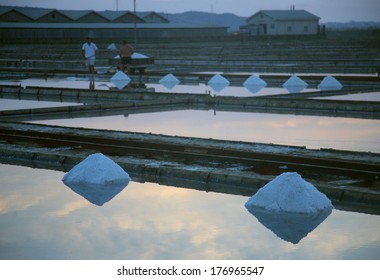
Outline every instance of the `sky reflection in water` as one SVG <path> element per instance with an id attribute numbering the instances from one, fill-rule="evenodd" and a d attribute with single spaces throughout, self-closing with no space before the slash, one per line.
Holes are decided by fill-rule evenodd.
<path id="1" fill-rule="evenodd" d="M 380 120 L 342 118 L 277 114 L 193 110 L 176 111 L 137 114 L 58 120 L 35 121 L 39 123 L 68 126 L 152 133 L 183 136 L 208 138 L 289 145 L 304 146 L 308 148 L 328 148 L 370 152 L 380 152 Z M 218 93 L 211 90 L 210 94 L 240 96 L 258 96 L 287 93 L 285 89 L 265 87 L 255 94 L 242 86 L 229 86 Z M 36 85 L 87 88 L 89 81 L 83 80 L 47 80 L 30 79 L 22 81 L 25 85 L 36 86 Z M 159 84 L 144 84 L 148 88 L 153 88 L 157 92 L 167 91 L 172 92 L 205 94 L 211 88 L 205 84 L 189 85 L 178 84 L 171 91 Z M 3 99 L 0 103 L 0 110 L 9 109 L 18 109 L 28 107 L 39 107 L 36 103 L 40 103 L 42 107 L 46 107 L 48 102 L 41 102 L 10 100 Z M 378 100 L 379 93 L 363 94 L 339 97 L 331 97 L 337 99 Z M 108 89 L 110 82 L 95 81 L 96 87 L 100 88 L 105 85 L 104 89 Z M 55 102 L 50 106 L 60 106 Z M 311 87 L 306 90 L 313 90 Z"/>
<path id="2" fill-rule="evenodd" d="M 314 149 L 325 148 L 330 148 L 344 150 L 380 152 L 380 120 L 375 120 L 340 118 L 306 116 L 252 113 L 227 112 L 193 110 L 177 111 L 110 116 L 106 117 L 82 118 L 58 120 L 34 121 L 38 123 L 66 126 L 139 132 L 171 135 L 229 140 L 301 146 Z"/>
<path id="3" fill-rule="evenodd" d="M 334 210 L 320 225 L 297 244 L 293 244 L 278 237 L 264 226 L 244 208 L 244 204 L 248 197 L 203 192 L 153 184 L 132 182 L 119 194 L 101 207 L 90 203 L 62 183 L 62 172 L 7 165 L 0 165 L 1 186 L 0 191 L 0 259 L 202 259 L 380 259 L 380 216 Z"/>

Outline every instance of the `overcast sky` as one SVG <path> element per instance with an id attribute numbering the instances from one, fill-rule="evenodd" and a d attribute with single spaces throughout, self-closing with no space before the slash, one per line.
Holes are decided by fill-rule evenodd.
<path id="1" fill-rule="evenodd" d="M 213 12 L 219 14 L 230 12 L 240 16 L 248 17 L 260 10 L 265 9 L 289 9 L 293 4 L 298 9 L 304 9 L 320 17 L 322 22 L 335 21 L 345 22 L 350 20 L 361 21 L 380 21 L 380 0 L 295 0 L 291 1 L 285 0 L 267 0 L 263 1 L 245 0 L 192 0 L 188 1 L 180 0 L 136 0 L 136 7 L 137 11 L 149 11 L 175 13 L 189 11 L 194 11 Z M 106 10 L 133 10 L 133 0 L 35 0 L 0 0 L 0 5 L 22 6 L 77 10 L 86 9 L 99 11 Z"/>

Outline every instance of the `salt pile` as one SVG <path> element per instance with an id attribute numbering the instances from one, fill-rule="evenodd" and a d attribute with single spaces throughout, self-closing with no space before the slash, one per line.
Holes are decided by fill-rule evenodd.
<path id="1" fill-rule="evenodd" d="M 119 71 L 111 77 L 111 81 L 117 88 L 121 89 L 128 85 L 131 80 L 128 75 L 121 71 Z"/>
<path id="2" fill-rule="evenodd" d="M 208 84 L 214 91 L 219 92 L 229 85 L 230 83 L 228 80 L 219 74 L 215 74 L 208 82 Z"/>
<path id="3" fill-rule="evenodd" d="M 111 44 L 106 48 L 109 50 L 113 51 L 117 50 L 117 46 L 113 43 Z"/>
<path id="4" fill-rule="evenodd" d="M 62 181 L 75 192 L 81 195 L 91 202 L 100 206 L 110 200 L 128 185 L 130 178 L 128 174 L 117 164 L 109 158 L 100 153 L 96 153 L 89 156 L 84 160 L 75 166 L 67 173 L 63 177 Z"/>
<path id="5" fill-rule="evenodd" d="M 328 209 L 332 209 L 333 207 L 331 201 L 326 196 L 326 195 L 320 192 L 310 183 L 306 181 L 296 172 L 285 172 L 277 177 L 262 188 L 246 202 L 245 206 L 246 208 L 255 207 L 259 207 L 269 211 L 282 212 L 311 214 Z"/>
<path id="6" fill-rule="evenodd" d="M 136 53 L 136 52 L 132 54 L 131 57 L 133 59 L 142 59 L 149 58 L 149 57 L 140 53 Z M 114 59 L 120 59 L 120 55 L 119 54 L 115 56 Z"/>
<path id="7" fill-rule="evenodd" d="M 172 89 L 173 88 L 181 82 L 172 74 L 167 74 L 167 75 L 160 79 L 159 82 L 160 84 L 164 86 L 168 89 Z"/>
<path id="8" fill-rule="evenodd" d="M 324 194 L 320 192 L 310 183 L 304 180 L 300 175 L 295 172 L 285 172 L 277 177 L 262 188 L 245 203 L 247 210 L 257 218 L 260 223 L 284 240 L 296 244 L 311 232 L 331 214 L 333 206 L 331 202 Z"/>
<path id="9" fill-rule="evenodd" d="M 149 57 L 140 53 L 138 53 L 134 52 L 131 57 L 132 59 L 136 59 L 149 58 Z"/>
<path id="10" fill-rule="evenodd" d="M 326 76 L 321 82 L 318 86 L 318 89 L 323 90 L 340 90 L 343 86 L 340 82 L 333 77 L 331 76 Z"/>
<path id="11" fill-rule="evenodd" d="M 308 87 L 308 84 L 297 76 L 293 74 L 284 84 L 283 82 L 283 87 L 287 89 L 290 92 L 299 92 L 303 90 Z"/>
<path id="12" fill-rule="evenodd" d="M 253 93 L 257 93 L 259 91 L 263 88 L 267 86 L 267 84 L 264 80 L 259 77 L 255 75 L 251 75 L 243 84 L 245 88 L 246 88 Z"/>

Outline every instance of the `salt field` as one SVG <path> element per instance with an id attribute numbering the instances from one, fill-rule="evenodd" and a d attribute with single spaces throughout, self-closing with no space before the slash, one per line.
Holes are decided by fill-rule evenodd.
<path id="1" fill-rule="evenodd" d="M 380 152 L 380 120 L 374 120 L 303 116 L 271 114 L 227 112 L 196 110 L 181 110 L 165 112 L 109 116 L 101 117 L 56 120 L 47 120 L 33 121 L 36 123 L 65 126 L 117 130 L 184 136 L 230 140 L 302 146 L 309 148 L 329 148 L 359 151 Z"/>
<path id="2" fill-rule="evenodd" d="M 151 181 L 130 176 L 127 183 L 113 188 L 112 193 L 104 186 L 100 187 L 94 182 L 84 188 L 84 182 L 71 184 L 63 178 L 68 178 L 69 170 L 56 170 L 54 162 L 51 168 L 33 168 L 26 164 L 11 164 L 7 161 L 0 164 L 0 226 L 2 230 L 0 241 L 0 259 L 201 259 L 322 259 L 380 259 L 380 216 L 369 211 L 358 211 L 333 207 L 329 212 L 307 217 L 303 214 L 290 215 L 286 213 L 272 216 L 262 212 L 255 212 L 245 207 L 249 196 L 232 194 L 226 192 L 202 191 L 196 186 L 187 186 Z M 61 116 L 32 117 L 24 122 L 29 123 L 78 128 L 99 129 L 162 135 L 297 146 L 309 149 L 333 149 L 354 152 L 380 153 L 380 120 L 371 118 L 323 116 L 302 114 L 241 111 L 234 109 L 182 108 L 170 107 L 145 112 L 116 110 L 91 116 L 59 117 Z M 173 93 L 257 98 L 277 95 L 284 97 L 293 92 L 281 86 L 275 87 L 266 85 L 259 89 L 254 89 L 235 82 L 223 88 L 214 88 L 206 81 L 179 83 L 169 76 L 160 84 L 157 79 L 141 81 L 136 79 L 120 90 L 107 78 L 67 77 L 43 79 L 37 78 L 1 81 L 1 85 L 20 85 L 24 88 L 33 87 L 97 90 L 106 92 L 111 90 L 125 92 L 136 89 L 153 93 Z M 78 101 L 68 102 L 28 100 L 23 92 L 19 99 L 0 98 L 0 111 L 84 105 Z M 335 99 L 379 101 L 378 92 L 347 95 L 338 95 Z M 98 170 L 91 169 L 75 175 L 96 179 Z M 301 94 L 319 92 L 317 86 L 309 86 L 297 91 Z M 334 100 L 334 96 L 316 98 Z"/>
<path id="3" fill-rule="evenodd" d="M 234 112 L 211 110 L 184 110 L 173 108 L 169 111 L 164 112 L 137 114 L 115 114 L 114 116 L 90 117 L 70 119 L 39 120 L 34 122 L 44 124 L 103 129 L 152 133 L 183 136 L 277 144 L 303 146 L 310 148 L 327 148 L 371 152 L 380 152 L 380 121 L 375 119 L 341 118 L 337 117 L 301 116 L 290 114 L 266 114 L 247 112 Z M 144 90 L 149 88 L 149 92 L 156 92 L 204 94 L 223 96 L 246 97 L 256 97 L 276 95 L 286 96 L 290 92 L 282 87 L 272 87 L 266 86 L 253 93 L 245 86 L 228 85 L 218 93 L 206 83 L 177 84 L 171 88 L 167 88 L 163 83 L 138 83 Z M 49 79 L 30 79 L 10 81 L 2 81 L 1 84 L 6 84 L 26 86 L 59 87 L 82 89 L 87 89 L 91 83 L 94 89 L 106 91 L 115 86 L 109 80 L 99 77 L 92 80 L 86 77 L 66 77 Z M 0 110 L 62 106 L 73 105 L 69 103 L 2 99 L 0 103 Z M 318 99 L 380 101 L 380 93 L 376 92 L 323 97 L 315 97 Z M 310 92 L 319 91 L 310 87 L 302 90 L 302 92 Z M 132 84 L 137 82 L 132 80 Z"/>
<path id="4" fill-rule="evenodd" d="M 306 6 L 299 3 L 266 3 L 265 11 L 253 4 L 242 9 L 248 14 L 239 14 L 233 9 L 245 7 L 231 2 L 229 9 L 221 1 L 200 5 L 185 2 L 181 5 L 167 5 L 170 1 L 149 1 L 151 7 L 146 9 L 145 1 L 97 1 L 90 1 L 87 8 L 61 1 L 35 1 L 26 6 L 5 0 L 11 4 L 0 7 L 0 131 L 0 279 L 10 279 L 110 279 L 137 276 L 180 279 L 239 278 L 258 276 L 270 279 L 289 277 L 293 280 L 331 276 L 349 280 L 376 274 L 380 259 L 380 38 L 377 9 L 366 3 L 357 3 L 361 9 L 352 9 L 353 5 L 341 5 L 340 13 L 328 13 L 325 5 Z"/>

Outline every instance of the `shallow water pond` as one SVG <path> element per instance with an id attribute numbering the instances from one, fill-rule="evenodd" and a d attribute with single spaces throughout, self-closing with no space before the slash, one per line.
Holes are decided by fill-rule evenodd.
<path id="1" fill-rule="evenodd" d="M 241 141 L 287 145 L 303 146 L 314 149 L 325 148 L 330 148 L 342 150 L 380 152 L 380 120 L 323 117 L 313 116 L 306 116 L 279 114 L 264 114 L 260 113 L 192 110 L 175 111 L 129 114 L 99 117 L 56 120 L 42 120 L 34 122 L 43 124 L 103 129 L 151 133 L 159 134 Z"/>
<path id="2" fill-rule="evenodd" d="M 380 259 L 380 216 L 335 210 L 311 232 L 296 244 L 282 239 L 262 224 L 243 207 L 248 197 L 198 191 L 149 183 L 130 182 L 126 188 L 110 201 L 101 206 L 95 205 L 73 191 L 62 183 L 63 172 L 0 164 L 0 259 L 177 259 L 181 260 L 194 259 L 315 259 Z"/>

